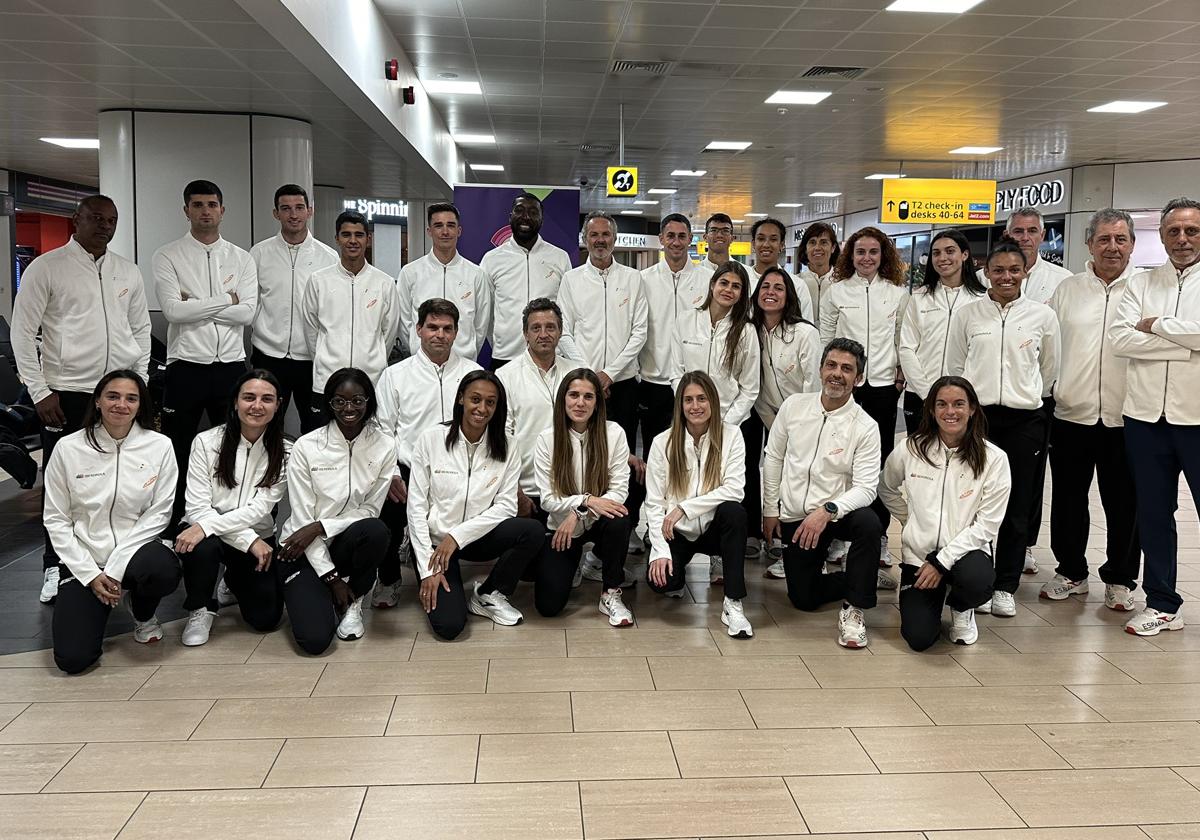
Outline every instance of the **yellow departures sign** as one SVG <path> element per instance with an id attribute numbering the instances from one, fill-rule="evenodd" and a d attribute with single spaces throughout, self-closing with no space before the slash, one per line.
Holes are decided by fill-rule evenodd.
<path id="1" fill-rule="evenodd" d="M 951 225 L 975 225 L 992 224 L 995 218 L 996 184 L 995 180 L 931 179 L 905 178 L 883 180 L 880 213 L 880 223 Z"/>

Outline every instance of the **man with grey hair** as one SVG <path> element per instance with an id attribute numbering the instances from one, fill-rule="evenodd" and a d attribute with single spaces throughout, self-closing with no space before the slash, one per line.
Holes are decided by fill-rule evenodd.
<path id="1" fill-rule="evenodd" d="M 1042 586 L 1040 596 L 1054 601 L 1088 593 L 1087 541 L 1089 530 L 1088 497 L 1095 473 L 1106 522 L 1106 561 L 1097 572 L 1105 585 L 1105 606 L 1113 610 L 1132 611 L 1140 558 L 1136 520 L 1136 498 L 1126 455 L 1121 411 L 1125 396 L 1126 359 L 1116 357 L 1108 331 L 1116 317 L 1117 305 L 1134 271 L 1130 262 L 1135 240 L 1134 223 L 1127 212 L 1108 208 L 1096 212 L 1087 225 L 1085 237 L 1091 256 L 1084 271 L 1068 278 L 1059 285 L 1048 303 L 1059 319 L 1061 344 L 1060 371 L 1053 393 L 1055 398 L 1049 463 L 1052 474 L 1051 547 L 1057 562 L 1056 575 Z"/>
<path id="2" fill-rule="evenodd" d="M 1181 598 L 1176 589 L 1177 559 L 1176 514 L 1180 471 L 1186 476 L 1194 501 L 1200 502 L 1200 359 L 1200 202 L 1182 197 L 1168 202 L 1162 213 L 1159 233 L 1169 261 L 1156 269 L 1136 274 L 1129 280 L 1110 333 L 1116 355 L 1128 359 L 1124 407 L 1125 439 L 1138 500 L 1138 525 L 1144 561 L 1143 588 L 1147 596 L 1146 607 L 1126 624 L 1127 632 L 1150 637 L 1164 630 L 1182 630 Z"/>

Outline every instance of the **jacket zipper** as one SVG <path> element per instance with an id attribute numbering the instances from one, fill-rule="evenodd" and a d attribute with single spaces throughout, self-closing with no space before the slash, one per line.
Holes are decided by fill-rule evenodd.
<path id="1" fill-rule="evenodd" d="M 251 446 L 247 446 L 246 451 L 245 460 L 241 482 L 239 484 L 238 502 L 236 506 L 241 507 L 244 502 L 244 491 L 246 484 L 247 475 L 249 471 L 250 461 Z"/>
<path id="2" fill-rule="evenodd" d="M 818 431 L 818 436 L 814 445 L 813 455 L 807 469 L 805 498 L 804 496 L 801 508 L 802 512 L 807 509 L 807 500 L 811 492 L 811 479 L 813 466 L 819 453 L 820 443 L 822 434 L 828 419 L 828 415 L 823 413 L 821 424 Z"/>
<path id="3" fill-rule="evenodd" d="M 1164 370 L 1164 386 L 1163 407 L 1161 417 L 1165 417 L 1167 408 L 1169 377 L 1169 368 L 1171 361 L 1167 359 Z M 1181 298 L 1183 283 L 1183 276 L 1181 275 L 1177 281 L 1177 296 L 1173 316 L 1177 318 Z"/>
<path id="4" fill-rule="evenodd" d="M 472 446 L 464 444 L 466 455 L 467 468 L 466 473 L 466 481 L 464 497 L 464 505 L 462 518 L 460 524 L 466 521 L 468 512 L 469 502 L 470 486 L 473 469 Z"/>
<path id="5" fill-rule="evenodd" d="M 113 521 L 114 510 L 119 496 L 120 488 L 120 462 L 122 447 L 124 440 L 116 442 L 116 453 L 114 473 L 114 485 L 113 500 L 110 506 L 108 517 L 110 530 L 114 543 L 114 548 L 117 543 L 118 539 Z"/>
<path id="6" fill-rule="evenodd" d="M 999 380 L 998 403 L 1002 407 L 1004 404 L 1003 400 L 1004 378 L 1003 372 L 1004 356 L 1006 345 L 1005 339 L 1006 333 L 1006 321 L 1008 314 L 1002 305 L 999 311 L 1001 323 L 1000 350 L 999 357 Z"/>
<path id="7" fill-rule="evenodd" d="M 1106 330 L 1107 318 L 1107 313 L 1110 300 L 1111 286 L 1105 286 L 1105 301 L 1102 319 L 1100 327 L 1101 331 L 1101 344 L 1099 356 L 1099 363 L 1097 383 L 1098 403 L 1098 422 L 1102 423 L 1103 413 L 1103 358 L 1104 350 L 1103 337 Z"/>
<path id="8" fill-rule="evenodd" d="M 348 454 L 346 462 L 347 466 L 347 491 L 346 498 L 341 508 L 336 515 L 339 515 L 345 511 L 350 502 L 353 491 L 353 449 L 355 441 L 348 441 Z"/>
<path id="9" fill-rule="evenodd" d="M 106 346 L 104 369 L 107 372 L 111 367 L 111 334 L 105 298 L 106 298 L 102 273 L 102 268 L 99 263 L 94 261 L 97 272 L 101 306 L 104 318 Z"/>
<path id="10" fill-rule="evenodd" d="M 951 332 L 951 321 L 954 308 L 957 302 L 957 298 L 961 293 L 961 288 L 952 301 L 948 301 L 946 327 L 944 338 L 939 373 L 939 377 L 945 374 L 946 359 L 949 339 Z M 949 297 L 949 291 L 945 294 Z"/>
<path id="11" fill-rule="evenodd" d="M 439 407 L 441 418 L 441 422 L 446 422 L 444 396 L 444 384 L 443 380 L 444 366 L 437 368 L 437 374 L 439 385 Z"/>
<path id="12" fill-rule="evenodd" d="M 602 337 L 603 351 L 603 361 L 602 368 L 608 367 L 608 344 L 609 340 L 608 319 L 608 293 L 606 276 L 601 275 L 601 280 L 604 292 L 603 296 L 604 300 L 604 328 Z"/>
<path id="13" fill-rule="evenodd" d="M 866 337 L 865 348 L 867 352 L 868 368 L 864 381 L 864 385 L 870 385 L 870 370 L 872 358 L 871 349 L 872 338 L 871 327 L 871 316 L 870 293 L 871 284 L 868 279 L 865 283 L 866 307 Z"/>
<path id="14" fill-rule="evenodd" d="M 355 294 L 356 278 L 352 276 L 351 281 L 351 321 L 350 336 L 351 340 L 350 345 L 350 362 L 349 367 L 354 367 L 354 348 L 355 326 L 356 304 Z"/>
<path id="15" fill-rule="evenodd" d="M 945 492 L 948 475 L 948 470 L 950 462 L 950 453 L 944 450 L 944 455 L 945 461 L 943 467 L 942 485 L 939 500 L 939 517 L 938 526 L 935 539 L 935 551 L 941 548 L 941 537 L 944 513 L 945 496 Z"/>
<path id="16" fill-rule="evenodd" d="M 295 282 L 296 266 L 299 255 L 299 246 L 294 247 L 287 243 L 286 246 L 291 266 L 290 294 L 288 336 L 288 344 L 285 353 L 285 358 L 291 358 L 291 353 L 294 324 L 295 290 Z"/>
<path id="17" fill-rule="evenodd" d="M 211 260 L 211 250 L 206 248 L 206 269 L 210 296 L 215 298 L 216 294 L 215 286 L 213 282 Z M 220 327 L 214 320 L 213 325 L 216 336 L 216 341 L 213 362 L 219 361 L 220 349 Z"/>

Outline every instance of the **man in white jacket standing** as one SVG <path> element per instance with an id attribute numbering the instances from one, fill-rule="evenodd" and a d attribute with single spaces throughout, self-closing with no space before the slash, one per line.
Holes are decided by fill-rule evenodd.
<path id="1" fill-rule="evenodd" d="M 543 224 L 543 209 L 540 199 L 529 193 L 523 193 L 514 200 L 509 219 L 512 236 L 484 256 L 480 265 L 489 278 L 493 310 L 491 322 L 491 370 L 495 371 L 525 351 L 525 342 L 520 327 L 522 312 L 529 301 L 539 298 L 557 299 L 562 276 L 573 267 L 566 252 L 541 238 L 539 234 Z"/>
<path id="2" fill-rule="evenodd" d="M 136 264 L 107 249 L 116 229 L 118 214 L 113 200 L 100 194 L 81 199 L 72 218 L 76 231 L 66 245 L 35 258 L 23 274 L 14 304 L 11 337 L 17 370 L 30 393 L 43 427 L 41 435 L 43 464 L 48 463 L 55 445 L 62 437 L 80 429 L 85 411 L 98 381 L 108 370 L 130 368 L 146 379 L 150 350 L 151 327 L 142 276 Z M 49 604 L 56 598 L 59 580 L 58 557 L 46 532 L 43 560 L 43 585 L 38 599 Z M 40 348 L 37 339 L 39 327 L 42 333 Z"/>
<path id="3" fill-rule="evenodd" d="M 735 229 L 731 218 L 726 213 L 714 213 L 707 219 L 705 224 L 704 239 L 708 249 L 707 258 L 700 263 L 699 268 L 705 272 L 706 280 L 711 279 L 712 274 L 722 265 L 730 259 L 730 249 L 735 236 Z"/>
<path id="4" fill-rule="evenodd" d="M 1200 497 L 1200 371 L 1200 202 L 1184 197 L 1168 202 L 1161 213 L 1160 235 L 1169 259 L 1164 265 L 1130 278 L 1110 334 L 1116 355 L 1128 359 L 1124 408 L 1125 440 L 1138 499 L 1138 524 L 1144 560 L 1142 585 L 1147 597 L 1145 609 L 1126 623 L 1127 632 L 1145 636 L 1157 635 L 1161 630 L 1182 630 L 1181 598 L 1176 589 L 1177 543 L 1175 517 L 1180 471 L 1186 476 L 1195 501 Z"/>
<path id="5" fill-rule="evenodd" d="M 225 211 L 221 189 L 211 181 L 196 180 L 184 187 L 184 211 L 191 227 L 186 235 L 159 248 L 152 260 L 157 297 L 168 326 L 167 356 L 161 421 L 163 433 L 172 439 L 179 467 L 179 483 L 170 526 L 177 524 L 184 508 L 184 485 L 191 444 L 205 412 L 211 425 L 224 424 L 235 383 L 246 370 L 244 338 L 245 327 L 251 323 L 257 307 L 258 289 L 256 264 L 246 251 L 221 237 L 219 228 Z"/>
<path id="6" fill-rule="evenodd" d="M 422 303 L 433 298 L 448 300 L 454 304 L 458 312 L 457 336 L 454 342 L 454 353 L 466 359 L 476 359 L 488 334 L 491 316 L 491 287 L 486 274 L 479 266 L 459 254 L 456 247 L 462 232 L 459 210 L 451 203 L 431 204 L 427 209 L 427 233 L 433 245 L 431 252 L 410 262 L 401 269 L 397 278 L 397 289 L 399 302 L 400 334 L 413 353 L 419 344 L 417 312 Z"/>
<path id="7" fill-rule="evenodd" d="M 307 228 L 314 209 L 304 188 L 295 184 L 286 184 L 276 189 L 273 214 L 280 224 L 279 233 L 254 245 L 250 251 L 257 269 L 259 288 L 258 308 L 252 327 L 252 365 L 275 373 L 280 385 L 280 411 L 285 413 L 294 394 L 302 434 L 319 426 L 319 414 L 315 423 L 311 406 L 312 384 L 312 354 L 305 337 L 301 305 L 310 277 L 315 271 L 334 265 L 338 259 L 337 252 L 315 238 Z"/>

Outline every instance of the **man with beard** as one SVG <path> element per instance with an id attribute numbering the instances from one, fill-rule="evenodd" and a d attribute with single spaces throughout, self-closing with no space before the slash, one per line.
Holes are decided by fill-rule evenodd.
<path id="1" fill-rule="evenodd" d="M 509 219 L 512 237 L 484 255 L 480 265 L 490 280 L 493 311 L 491 336 L 492 371 L 497 369 L 525 351 L 525 342 L 521 327 L 523 310 L 530 301 L 537 298 L 557 299 L 562 276 L 571 269 L 571 262 L 566 252 L 542 239 L 539 234 L 543 224 L 543 209 L 540 199 L 529 193 L 523 193 L 514 200 Z"/>

